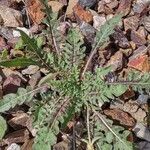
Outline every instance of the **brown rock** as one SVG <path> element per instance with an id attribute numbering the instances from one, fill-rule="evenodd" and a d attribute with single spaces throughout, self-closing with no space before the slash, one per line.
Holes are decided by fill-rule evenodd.
<path id="1" fill-rule="evenodd" d="M 120 0 L 120 2 L 119 6 L 117 10 L 117 13 L 123 13 L 124 17 L 125 15 L 126 17 L 127 13 L 128 15 L 131 9 L 131 6 L 132 0 Z"/>
<path id="2" fill-rule="evenodd" d="M 0 146 L 9 145 L 13 143 L 20 143 L 20 144 L 25 142 L 25 141 L 29 139 L 29 133 L 27 129 L 20 129 L 22 130 L 15 131 L 11 133 L 6 135 L 5 138 L 6 139 L 4 139 L 0 142 Z"/>
<path id="3" fill-rule="evenodd" d="M 124 94 L 122 94 L 120 98 L 124 100 L 129 100 L 129 99 L 134 97 L 135 95 L 134 91 L 132 89 L 128 89 Z"/>
<path id="4" fill-rule="evenodd" d="M 149 33 L 150 31 L 150 16 L 146 16 L 145 18 L 144 16 L 143 23 L 143 24 L 145 28 Z"/>
<path id="5" fill-rule="evenodd" d="M 12 74 L 13 75 L 8 76 L 4 82 L 3 85 L 3 90 L 4 94 L 12 93 L 16 93 L 19 86 L 20 88 L 21 84 L 21 78 L 20 80 L 19 76 Z"/>
<path id="6" fill-rule="evenodd" d="M 136 123 L 133 117 L 131 116 L 126 112 L 120 109 L 114 108 L 115 109 L 110 109 L 104 110 L 104 114 L 116 121 L 119 121 L 120 124 L 124 126 L 131 127 L 133 127 L 135 124 Z"/>
<path id="7" fill-rule="evenodd" d="M 138 47 L 143 45 L 146 44 L 146 40 L 145 37 L 141 36 L 137 31 L 133 31 L 132 29 L 131 34 L 131 40 L 137 45 L 135 46 L 139 46 Z"/>
<path id="8" fill-rule="evenodd" d="M 60 12 L 62 9 L 64 5 L 61 3 L 57 1 L 50 1 L 49 0 L 48 5 L 51 6 L 53 12 Z"/>
<path id="9" fill-rule="evenodd" d="M 4 5 L 0 5 L 0 16 L 2 17 L 3 21 L 3 25 L 9 27 L 18 27 L 23 25 L 22 20 L 22 16 L 20 12 L 16 10 L 10 8 Z"/>
<path id="10" fill-rule="evenodd" d="M 103 1 L 99 1 L 98 4 L 98 13 L 104 13 L 105 11 L 105 3 Z"/>
<path id="11" fill-rule="evenodd" d="M 93 19 L 93 17 L 90 11 L 86 10 L 84 10 L 84 8 L 78 4 L 76 5 L 75 5 L 73 9 L 74 11 L 75 16 L 77 19 L 78 20 L 79 18 L 79 21 L 84 21 L 88 23 L 91 23 Z"/>
<path id="12" fill-rule="evenodd" d="M 148 47 L 147 48 L 144 44 L 143 46 L 141 46 L 135 50 L 134 51 L 132 55 L 129 59 L 130 60 L 134 59 L 142 55 L 143 55 L 147 54 L 148 50 L 150 47 L 150 46 Z"/>
<path id="13" fill-rule="evenodd" d="M 139 17 L 137 16 L 133 16 L 125 18 L 123 22 L 124 22 L 124 27 L 126 32 L 128 29 L 136 30 L 138 28 L 139 24 Z"/>
<path id="14" fill-rule="evenodd" d="M 106 6 L 112 9 L 114 9 L 118 7 L 119 2 L 116 0 L 112 0 L 110 3 L 106 4 Z"/>
<path id="15" fill-rule="evenodd" d="M 33 150 L 32 146 L 34 142 L 34 140 L 32 139 L 27 141 L 22 145 L 21 150 Z"/>
<path id="16" fill-rule="evenodd" d="M 149 72 L 150 70 L 150 68 L 149 59 L 147 55 L 141 55 L 137 57 L 130 60 L 129 61 L 128 66 L 129 68 L 133 68 L 143 72 Z"/>
<path id="17" fill-rule="evenodd" d="M 34 23 L 40 24 L 42 21 L 45 15 L 46 14 L 42 11 L 43 7 L 40 1 L 38 0 L 27 0 L 27 9 L 31 18 Z"/>
<path id="18" fill-rule="evenodd" d="M 147 32 L 143 26 L 140 26 L 137 31 L 140 35 L 146 39 L 148 33 Z"/>
<path id="19" fill-rule="evenodd" d="M 76 5 L 78 1 L 79 0 L 69 0 L 69 3 L 66 11 L 66 15 L 71 15 L 73 13 L 73 9 Z"/>
<path id="20" fill-rule="evenodd" d="M 122 68 L 123 62 L 123 53 L 120 51 L 119 51 L 115 53 L 110 59 L 107 64 L 107 66 L 108 66 L 112 65 L 113 69 L 113 71 L 120 70 Z"/>
<path id="21" fill-rule="evenodd" d="M 16 130 L 21 129 L 27 127 L 30 131 L 32 127 L 32 122 L 30 116 L 25 113 L 21 112 L 23 113 L 19 113 L 13 114 L 14 117 L 8 121 L 8 124 Z"/>
<path id="22" fill-rule="evenodd" d="M 112 36 L 115 41 L 116 45 L 117 43 L 119 47 L 124 48 L 129 48 L 130 46 L 130 44 L 128 40 L 121 29 L 117 28 L 116 27 L 114 34 Z"/>

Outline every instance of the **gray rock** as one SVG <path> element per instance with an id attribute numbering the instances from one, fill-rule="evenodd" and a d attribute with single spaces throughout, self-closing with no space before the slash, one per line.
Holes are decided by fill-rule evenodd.
<path id="1" fill-rule="evenodd" d="M 79 0 L 78 2 L 81 6 L 90 8 L 94 6 L 96 4 L 97 0 Z"/>

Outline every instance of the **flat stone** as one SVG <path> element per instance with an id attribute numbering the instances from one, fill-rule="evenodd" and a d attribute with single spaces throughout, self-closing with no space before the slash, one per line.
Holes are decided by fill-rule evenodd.
<path id="1" fill-rule="evenodd" d="M 16 27 L 23 26 L 22 17 L 21 12 L 18 11 L 10 8 L 4 5 L 0 5 L 0 14 L 3 20 L 3 25 L 7 27 Z"/>

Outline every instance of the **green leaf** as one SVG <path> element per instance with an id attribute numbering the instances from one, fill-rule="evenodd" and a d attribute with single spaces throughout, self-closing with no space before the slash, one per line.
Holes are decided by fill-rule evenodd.
<path id="1" fill-rule="evenodd" d="M 31 65 L 37 65 L 37 63 L 32 60 L 28 58 L 26 58 L 20 57 L 22 58 L 17 58 L 9 60 L 5 60 L 0 62 L 0 66 L 7 67 L 25 67 Z"/>
<path id="2" fill-rule="evenodd" d="M 5 134 L 5 133 L 7 129 L 7 125 L 5 120 L 1 115 L 0 118 L 0 141 L 2 139 Z"/>
<path id="3" fill-rule="evenodd" d="M 19 88 L 16 94 L 13 93 L 5 95 L 3 98 L 3 99 L 0 100 L 0 112 L 4 112 L 10 110 L 8 109 L 13 108 L 17 105 L 20 105 L 24 103 L 25 101 L 28 102 L 32 100 L 33 96 L 35 91 L 39 89 L 36 89 L 32 91 L 27 91 L 27 90 L 23 88 Z"/>
<path id="4" fill-rule="evenodd" d="M 126 92 L 126 91 L 128 88 L 128 86 L 119 84 L 119 85 L 114 86 L 116 85 L 110 86 L 111 89 L 112 87 L 112 93 L 117 97 L 121 95 Z"/>

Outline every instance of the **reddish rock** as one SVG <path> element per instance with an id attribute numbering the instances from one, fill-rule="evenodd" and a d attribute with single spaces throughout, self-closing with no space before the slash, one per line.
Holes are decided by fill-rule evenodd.
<path id="1" fill-rule="evenodd" d="M 29 15 L 34 23 L 40 24 L 42 21 L 45 15 L 46 14 L 42 11 L 43 7 L 40 1 L 38 0 L 27 0 L 27 9 L 29 13 Z"/>
<path id="2" fill-rule="evenodd" d="M 116 108 L 112 109 L 110 109 L 104 110 L 104 114 L 116 121 L 118 121 L 121 125 L 129 127 L 133 127 L 135 124 L 136 123 L 133 117 L 131 116 L 126 112 L 120 109 Z"/>
<path id="3" fill-rule="evenodd" d="M 147 55 L 141 55 L 137 57 L 129 60 L 128 67 L 136 69 L 143 72 L 149 72 L 150 70 L 150 66 L 149 59 Z"/>
<path id="4" fill-rule="evenodd" d="M 131 34 L 131 39 L 136 45 L 138 47 L 143 45 L 146 44 L 147 41 L 146 41 L 145 37 L 144 37 L 141 35 L 136 31 L 133 31 L 132 29 Z"/>
<path id="5" fill-rule="evenodd" d="M 76 5 L 75 5 L 73 9 L 75 16 L 77 19 L 78 20 L 80 21 L 84 21 L 88 23 L 91 23 L 93 19 L 93 17 L 90 11 L 86 10 L 84 10 L 84 8 L 78 4 Z"/>
<path id="6" fill-rule="evenodd" d="M 132 0 L 120 0 L 120 2 L 119 6 L 117 10 L 117 13 L 123 13 L 124 17 L 125 16 L 130 12 L 131 8 L 131 6 Z"/>

